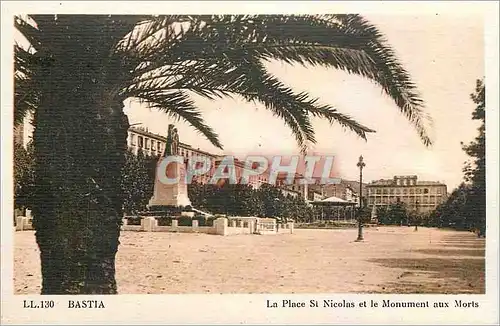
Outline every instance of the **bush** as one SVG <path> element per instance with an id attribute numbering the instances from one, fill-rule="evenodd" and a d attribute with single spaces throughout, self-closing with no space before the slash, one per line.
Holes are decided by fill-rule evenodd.
<path id="1" fill-rule="evenodd" d="M 172 225 L 172 221 L 173 217 L 171 216 L 160 216 L 162 217 L 157 217 L 156 219 L 158 222 L 158 226 L 170 226 Z"/>
<path id="2" fill-rule="evenodd" d="M 139 216 L 128 216 L 127 219 L 127 224 L 130 225 L 141 225 L 141 217 Z"/>
<path id="3" fill-rule="evenodd" d="M 187 216 L 181 216 L 177 219 L 178 221 L 178 226 L 192 226 L 192 221 L 191 217 Z"/>
<path id="4" fill-rule="evenodd" d="M 215 217 L 207 217 L 201 214 L 198 214 L 194 216 L 192 220 L 197 220 L 198 222 L 198 226 L 213 226 L 213 222 L 215 219 Z"/>

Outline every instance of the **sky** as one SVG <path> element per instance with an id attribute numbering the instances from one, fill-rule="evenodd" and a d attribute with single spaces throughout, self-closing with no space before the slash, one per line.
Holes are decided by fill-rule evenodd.
<path id="1" fill-rule="evenodd" d="M 478 122 L 470 119 L 475 107 L 469 96 L 475 89 L 476 79 L 484 77 L 484 47 L 483 18 L 480 13 L 459 11 L 445 14 L 420 13 L 416 14 L 369 14 L 363 15 L 379 28 L 403 65 L 411 75 L 426 104 L 426 112 L 432 117 L 433 125 L 428 131 L 433 141 L 432 147 L 424 147 L 416 131 L 401 113 L 396 105 L 382 92 L 381 88 L 369 80 L 334 69 L 286 64 L 278 61 L 267 62 L 265 68 L 297 92 L 306 91 L 313 97 L 319 98 L 321 103 L 329 104 L 377 132 L 368 134 L 367 141 L 338 126 L 316 118 L 312 120 L 317 142 L 308 149 L 317 154 L 331 155 L 335 157 L 334 176 L 350 180 L 358 180 L 359 172 L 357 165 L 359 156 L 363 155 L 366 165 L 363 172 L 365 182 L 381 179 L 389 179 L 396 175 L 417 175 L 420 181 L 440 181 L 445 183 L 450 191 L 462 182 L 464 162 L 468 159 L 459 142 L 469 143 L 477 134 Z M 165 135 L 169 123 L 174 123 L 178 129 L 181 141 L 206 151 L 218 154 L 236 155 L 242 158 L 250 154 L 281 155 L 298 155 L 299 151 L 295 138 L 281 120 L 275 117 L 260 104 L 249 103 L 237 98 L 212 101 L 197 96 L 193 96 L 207 124 L 217 132 L 224 147 L 223 152 L 215 147 L 185 122 L 171 120 L 164 113 L 149 109 L 137 102 L 126 101 L 123 106 L 131 124 L 140 124 L 152 132 Z M 30 135 L 28 125 L 25 142 Z"/>
<path id="2" fill-rule="evenodd" d="M 357 180 L 359 175 L 357 164 L 359 155 L 363 155 L 366 166 L 363 172 L 365 181 L 391 178 L 395 175 L 418 175 L 420 181 L 443 181 L 451 192 L 463 179 L 462 167 L 468 158 L 462 150 L 460 142 L 469 143 L 477 134 L 478 122 L 471 120 L 471 114 L 475 107 L 469 96 L 475 89 L 476 79 L 484 77 L 484 56 L 483 19 L 480 14 L 470 13 L 464 14 L 456 13 L 447 15 L 418 13 L 418 15 L 406 14 L 364 15 L 384 34 L 400 60 L 415 82 L 426 104 L 426 111 L 434 122 L 429 132 L 433 140 L 432 147 L 425 147 L 412 126 L 402 115 L 395 104 L 382 92 L 381 88 L 366 79 L 328 68 L 294 66 L 275 61 L 266 63 L 267 69 L 296 91 L 305 91 L 375 130 L 366 141 L 336 125 L 317 119 L 313 120 L 317 143 L 309 150 L 335 156 L 335 166 L 339 177 L 350 180 Z M 224 147 L 223 151 L 217 149 L 185 122 L 169 120 L 164 113 L 151 110 L 131 101 L 125 102 L 125 111 L 131 123 L 140 123 L 152 132 L 166 134 L 168 123 L 176 123 L 181 141 L 206 151 L 221 154 L 232 154 L 244 157 L 250 153 L 263 153 L 267 155 L 291 155 L 300 153 L 295 139 L 284 123 L 258 104 L 248 103 L 237 98 L 212 101 L 198 97 L 194 97 L 198 106 L 202 109 L 205 122 L 216 130 Z"/>

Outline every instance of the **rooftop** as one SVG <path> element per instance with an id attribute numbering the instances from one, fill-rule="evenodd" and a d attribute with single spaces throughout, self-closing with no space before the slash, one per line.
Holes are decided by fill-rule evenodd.
<path id="1" fill-rule="evenodd" d="M 367 185 L 368 187 L 375 186 L 396 186 L 400 187 L 419 186 L 435 186 L 442 185 L 440 186 L 445 186 L 447 185 L 443 183 L 438 181 L 418 181 L 417 180 L 416 185 L 397 185 L 394 179 L 381 179 L 380 180 L 376 180 L 371 182 Z"/>

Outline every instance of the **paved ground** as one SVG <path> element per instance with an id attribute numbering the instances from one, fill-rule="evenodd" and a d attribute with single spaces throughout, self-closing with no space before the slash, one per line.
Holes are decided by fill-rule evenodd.
<path id="1" fill-rule="evenodd" d="M 380 227 L 365 229 L 365 243 L 354 242 L 358 230 L 295 230 L 295 234 L 267 235 L 242 235 L 225 237 L 212 235 L 198 234 L 122 232 L 120 249 L 117 255 L 117 280 L 120 294 L 172 293 L 402 293 L 484 293 L 485 239 L 478 239 L 473 233 L 421 228 L 415 233 L 413 227 Z M 19 294 L 40 293 L 40 262 L 33 231 L 24 231 L 15 233 L 15 292 Z"/>

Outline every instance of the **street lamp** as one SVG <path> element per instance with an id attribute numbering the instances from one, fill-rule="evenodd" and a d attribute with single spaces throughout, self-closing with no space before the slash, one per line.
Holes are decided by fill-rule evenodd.
<path id="1" fill-rule="evenodd" d="M 359 198 L 360 204 L 359 204 L 358 225 L 358 236 L 356 241 L 359 242 L 364 240 L 362 232 L 362 209 L 363 205 L 362 200 L 363 196 L 362 195 L 362 171 L 366 164 L 363 162 L 363 158 L 364 157 L 360 156 L 358 161 L 357 166 L 360 170 L 360 181 Z"/>
<path id="2" fill-rule="evenodd" d="M 415 223 L 415 227 L 414 231 L 418 231 L 418 225 L 417 221 L 418 217 L 419 201 L 420 200 L 416 200 L 415 205 L 416 203 L 415 211 L 416 209 Z"/>

